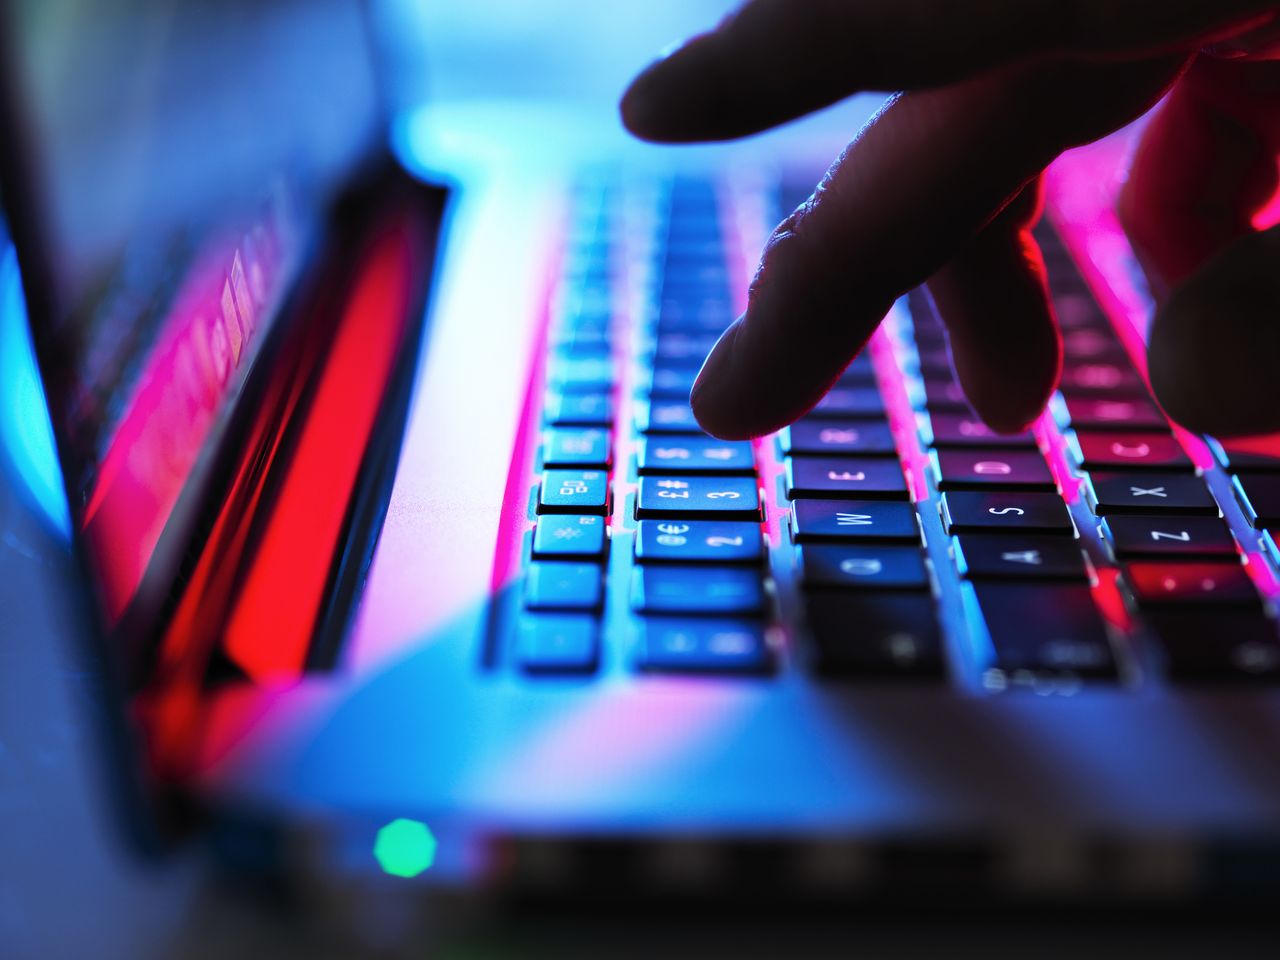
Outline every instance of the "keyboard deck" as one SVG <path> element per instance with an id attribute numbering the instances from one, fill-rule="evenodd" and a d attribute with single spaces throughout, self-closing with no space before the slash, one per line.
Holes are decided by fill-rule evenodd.
<path id="1" fill-rule="evenodd" d="M 812 413 L 777 434 L 752 442 L 722 442 L 699 431 L 687 398 L 699 366 L 719 334 L 740 310 L 749 248 L 804 192 L 759 188 L 745 197 L 722 182 L 683 178 L 637 190 L 602 182 L 579 191 L 551 304 L 545 354 L 531 387 L 544 401 L 528 428 L 535 436 L 522 576 L 485 653 L 492 668 L 542 677 L 664 673 L 764 678 L 803 674 L 834 683 L 901 681 L 942 684 L 981 695 L 1019 689 L 1068 696 L 1087 686 L 1280 680 L 1275 528 L 1280 528 L 1280 457 L 1226 447 L 1172 428 L 1149 393 L 1145 379 L 1051 228 L 1038 228 L 1066 348 L 1061 389 L 1033 429 L 1018 436 L 995 435 L 973 416 L 952 373 L 945 332 L 926 293 L 916 290 L 899 301 L 869 345 Z"/>

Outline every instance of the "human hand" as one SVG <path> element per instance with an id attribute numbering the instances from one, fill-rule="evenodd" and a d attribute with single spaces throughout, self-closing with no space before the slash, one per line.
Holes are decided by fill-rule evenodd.
<path id="1" fill-rule="evenodd" d="M 1145 131 L 1118 211 L 1162 303 L 1152 328 L 1148 370 L 1157 396 L 1170 414 L 1191 428 L 1224 435 L 1280 430 L 1275 378 L 1280 367 L 1280 228 L 1255 234 L 1251 218 L 1276 191 L 1280 128 L 1280 3 L 1264 0 L 749 0 L 737 13 L 644 70 L 622 99 L 623 122 L 641 138 L 663 142 L 730 139 L 758 132 L 867 89 L 902 89 L 857 136 L 807 200 L 773 232 L 750 290 L 747 312 L 725 332 L 703 366 L 690 399 L 700 424 L 716 437 L 743 438 L 776 430 L 813 407 L 862 348 L 896 296 L 926 282 L 946 323 L 957 376 L 977 414 L 997 431 L 1017 432 L 1037 416 L 1057 384 L 1062 348 L 1030 227 L 1039 215 L 1039 174 L 1064 149 L 1099 138 L 1143 113 L 1167 92 L 1169 96 Z"/>

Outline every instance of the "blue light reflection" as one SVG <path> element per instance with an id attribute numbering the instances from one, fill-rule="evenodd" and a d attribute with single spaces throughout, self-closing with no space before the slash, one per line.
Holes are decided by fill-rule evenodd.
<path id="1" fill-rule="evenodd" d="M 39 375 L 27 321 L 26 305 L 15 250 L 0 236 L 0 449 L 4 456 L 4 464 L 16 486 L 26 493 L 51 527 L 66 538 L 70 537 L 71 523 L 43 387 Z"/>

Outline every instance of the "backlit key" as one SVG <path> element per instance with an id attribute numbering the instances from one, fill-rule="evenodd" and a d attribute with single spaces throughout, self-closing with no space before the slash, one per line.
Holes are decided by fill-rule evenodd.
<path id="1" fill-rule="evenodd" d="M 807 415 L 812 418 L 836 418 L 877 416 L 884 414 L 884 405 L 878 389 L 872 386 L 861 387 L 855 386 L 837 386 L 829 391 Z"/>
<path id="2" fill-rule="evenodd" d="M 536 674 L 587 673 L 595 670 L 598 660 L 598 624 L 595 617 L 585 614 L 530 614 L 522 619 L 517 641 L 516 660 L 525 672 Z"/>
<path id="3" fill-rule="evenodd" d="M 805 544 L 797 549 L 804 583 L 811 587 L 858 589 L 897 589 L 926 588 L 929 583 L 922 550 L 916 546 Z"/>
<path id="4" fill-rule="evenodd" d="M 525 603 L 528 608 L 534 610 L 593 610 L 599 608 L 603 600 L 603 574 L 601 566 L 595 563 L 556 561 L 536 561 L 529 564 L 526 573 Z"/>
<path id="5" fill-rule="evenodd" d="M 539 490 L 538 513 L 580 513 L 606 515 L 608 501 L 608 488 L 607 473 L 601 470 L 567 470 L 551 469 L 544 472 Z"/>
<path id="6" fill-rule="evenodd" d="M 1053 477 L 1044 459 L 1038 452 L 984 448 L 936 449 L 933 454 L 939 488 L 943 490 L 962 489 L 1000 488 L 1022 490 L 1053 490 L 1055 486 Z"/>
<path id="7" fill-rule="evenodd" d="M 699 369 L 691 366 L 680 366 L 668 364 L 656 364 L 649 374 L 649 393 L 651 397 L 677 399 L 685 400 L 689 397 Z"/>
<path id="8" fill-rule="evenodd" d="M 553 426 L 610 426 L 613 420 L 613 408 L 611 395 L 604 393 L 591 393 L 569 394 L 554 392 L 548 396 L 544 416 L 547 423 Z"/>
<path id="9" fill-rule="evenodd" d="M 1260 597 L 1242 563 L 1229 562 L 1181 562 L 1177 563 L 1135 562 L 1125 565 L 1124 578 L 1139 605 L 1168 604 L 1223 605 L 1261 606 Z"/>
<path id="10" fill-rule="evenodd" d="M 751 444 L 746 441 L 723 441 L 708 437 L 660 436 L 646 438 L 642 443 L 638 456 L 638 469 L 641 474 L 661 473 L 748 474 L 754 472 L 755 462 Z"/>
<path id="11" fill-rule="evenodd" d="M 984 685 L 994 690 L 1020 686 L 1033 687 L 1045 679 L 1073 677 L 1114 678 L 1117 670 L 1105 622 L 1093 602 L 1089 588 L 1084 585 L 981 582 L 975 585 L 977 598 L 988 629 L 995 659 L 983 678 Z"/>
<path id="12" fill-rule="evenodd" d="M 638 406 L 636 418 L 638 432 L 651 435 L 674 434 L 702 434 L 703 432 L 698 424 L 687 399 L 681 400 L 669 400 L 657 399 L 646 405 Z"/>
<path id="13" fill-rule="evenodd" d="M 758 523 L 736 521 L 674 520 L 647 520 L 639 522 L 635 548 L 637 562 L 759 563 L 763 552 L 763 537 Z"/>
<path id="14" fill-rule="evenodd" d="M 795 539 L 802 542 L 830 540 L 879 540 L 921 542 L 921 533 L 915 509 L 910 503 L 892 501 L 801 499 L 792 504 L 792 528 Z"/>
<path id="15" fill-rule="evenodd" d="M 759 520 L 760 510 L 757 482 L 754 477 L 707 477 L 695 476 L 647 475 L 640 478 L 637 497 L 637 519 L 663 519 L 669 517 L 700 519 Z"/>
<path id="16" fill-rule="evenodd" d="M 981 446 L 991 448 L 1016 448 L 1032 450 L 1036 448 L 1035 439 L 1029 431 L 1008 435 L 998 434 L 975 417 L 963 414 L 939 412 L 930 414 L 926 420 L 925 434 L 930 445 L 938 447 L 968 447 Z"/>
<path id="17" fill-rule="evenodd" d="M 1128 363 L 1100 362 L 1065 364 L 1060 383 L 1060 389 L 1065 393 L 1074 393 L 1080 395 L 1104 395 L 1112 397 L 1126 396 L 1141 397 L 1148 395 L 1146 385 L 1139 374 Z"/>
<path id="18" fill-rule="evenodd" d="M 1109 541 L 1116 556 L 1122 558 L 1148 556 L 1158 558 L 1236 557 L 1236 543 L 1224 521 L 1216 517 L 1190 516 L 1110 516 L 1102 522 L 1102 531 Z"/>
<path id="19" fill-rule="evenodd" d="M 908 491 L 902 469 L 896 459 L 792 457 L 787 461 L 787 496 L 792 499 L 801 497 L 893 499 L 907 499 Z"/>
<path id="20" fill-rule="evenodd" d="M 1088 575 L 1079 543 L 1074 538 L 1037 534 L 960 534 L 952 548 L 960 576 L 975 580 L 995 579 L 1087 581 Z"/>
<path id="21" fill-rule="evenodd" d="M 742 567 L 680 566 L 638 566 L 633 572 L 632 595 L 634 608 L 642 614 L 756 615 L 764 612 L 766 601 L 760 573 L 756 569 Z"/>
<path id="22" fill-rule="evenodd" d="M 1087 470 L 1127 470 L 1140 469 L 1149 470 L 1192 471 L 1193 464 L 1175 438 L 1171 434 L 1155 433 L 1124 433 L 1081 430 L 1075 436 L 1074 443 L 1077 449 L 1079 463 Z"/>
<path id="23" fill-rule="evenodd" d="M 543 462 L 546 467 L 607 467 L 611 461 L 611 445 L 609 431 L 598 428 L 557 428 L 545 432 L 543 440 Z"/>
<path id="24" fill-rule="evenodd" d="M 927 591 L 884 594 L 867 592 L 849 593 L 813 593 L 806 598 L 805 607 L 809 627 L 817 649 L 817 669 L 826 676 L 913 679 L 940 679 L 945 672 L 942 641 L 932 598 Z"/>
<path id="25" fill-rule="evenodd" d="M 1074 534 L 1075 528 L 1069 513 L 1061 497 L 1057 493 L 1009 491 L 988 492 L 952 490 L 943 494 L 941 506 L 944 523 L 948 532 L 969 531 L 996 531 L 1015 530 L 1027 532 Z"/>
<path id="26" fill-rule="evenodd" d="M 1153 513 L 1218 515 L 1219 509 L 1202 478 L 1189 474 L 1116 473 L 1096 470 L 1086 477 L 1085 495 L 1095 512 L 1100 515 Z"/>
<path id="27" fill-rule="evenodd" d="M 594 515 L 571 515 L 549 514 L 539 518 L 534 534 L 532 547 L 534 557 L 555 559 L 578 558 L 596 559 L 604 554 L 607 542 L 604 517 Z"/>
<path id="28" fill-rule="evenodd" d="M 783 452 L 788 455 L 894 455 L 896 450 L 893 437 L 888 422 L 884 420 L 818 420 L 805 418 L 780 431 L 780 441 Z"/>
<path id="29" fill-rule="evenodd" d="M 1076 427 L 1093 427 L 1117 430 L 1167 429 L 1167 420 L 1154 403 L 1144 398 L 1106 398 L 1072 395 L 1064 398 L 1062 421 Z"/>
<path id="30" fill-rule="evenodd" d="M 643 625 L 642 646 L 637 665 L 643 671 L 700 674 L 750 675 L 767 673 L 773 668 L 773 656 L 767 644 L 764 625 L 748 620 L 669 617 L 649 618 Z"/>

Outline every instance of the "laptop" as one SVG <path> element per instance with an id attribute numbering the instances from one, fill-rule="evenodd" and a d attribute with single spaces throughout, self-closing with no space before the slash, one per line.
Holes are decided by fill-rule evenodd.
<path id="1" fill-rule="evenodd" d="M 1067 351 L 1061 390 L 1027 434 L 995 436 L 970 413 L 954 379 L 941 324 L 926 293 L 908 290 L 817 409 L 776 435 L 728 443 L 700 433 L 686 398 L 703 356 L 742 306 L 746 282 L 768 229 L 810 192 L 820 169 L 802 137 L 735 150 L 598 149 L 528 102 L 461 100 L 387 114 L 363 7 L 345 0 L 179 6 L 139 0 L 74 21 L 68 4 L 17 4 L 6 11 L 4 195 L 57 452 L 88 629 L 127 714 L 153 837 L 162 845 L 212 823 L 227 870 L 390 897 L 508 897 L 571 903 L 855 903 L 943 889 L 958 902 L 1182 902 L 1267 895 L 1273 888 L 1280 810 L 1280 637 L 1276 628 L 1280 455 L 1264 441 L 1222 444 L 1169 423 L 1148 392 L 1142 346 L 1151 303 L 1110 207 L 1128 141 L 1126 132 L 1065 157 L 1048 174 L 1049 213 L 1038 229 Z"/>

